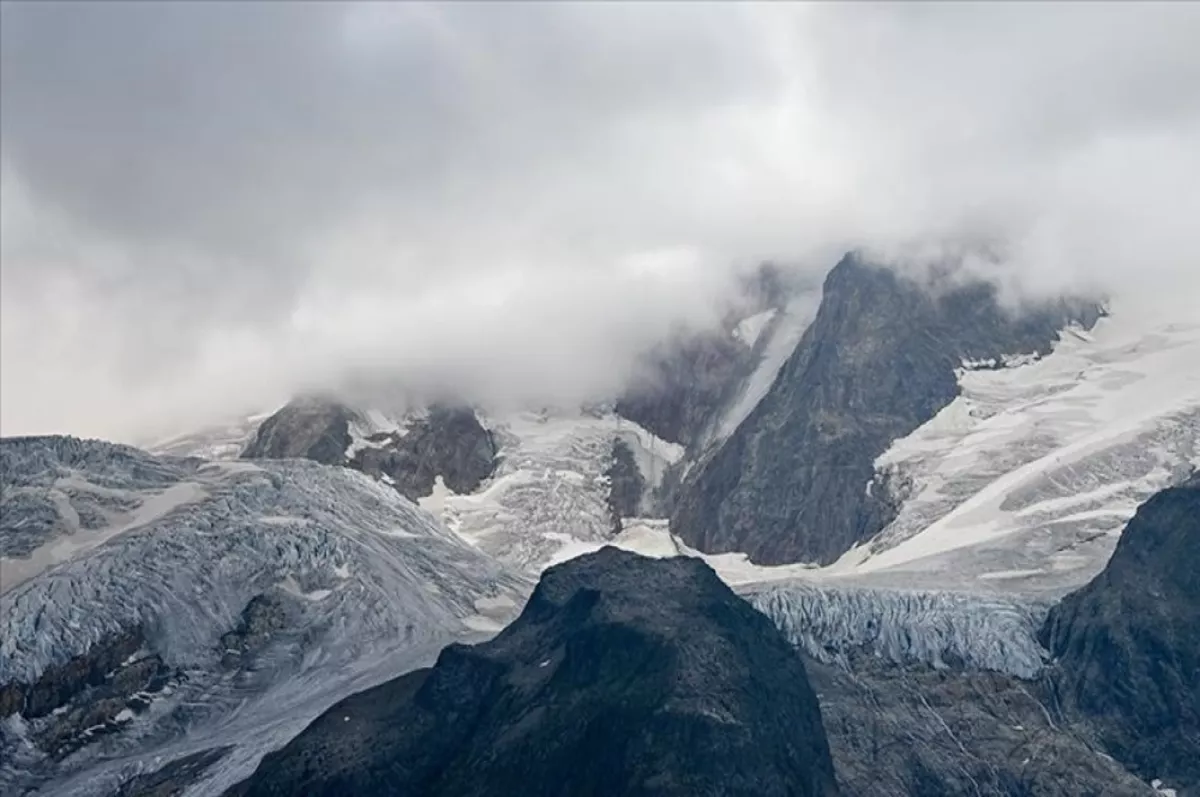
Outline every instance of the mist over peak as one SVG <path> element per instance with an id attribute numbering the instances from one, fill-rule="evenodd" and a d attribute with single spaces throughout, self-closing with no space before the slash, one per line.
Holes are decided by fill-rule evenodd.
<path id="1" fill-rule="evenodd" d="M 3 434 L 58 431 L 126 439 L 168 432 L 232 412 L 276 406 L 299 392 L 404 386 L 417 394 L 448 392 L 497 403 L 573 403 L 614 392 L 633 376 L 642 353 L 680 328 L 715 329 L 744 271 L 769 260 L 815 282 L 851 248 L 916 274 L 957 257 L 967 274 L 993 280 L 1010 306 L 1065 295 L 1111 298 L 1114 310 L 1195 317 L 1200 254 L 1192 226 L 1200 214 L 1199 8 L 1194 5 L 680 5 L 262 4 L 3 4 L 0 31 L 0 302 Z"/>

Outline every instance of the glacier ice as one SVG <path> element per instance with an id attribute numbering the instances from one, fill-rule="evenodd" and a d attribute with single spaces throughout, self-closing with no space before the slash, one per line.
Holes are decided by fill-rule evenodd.
<path id="1" fill-rule="evenodd" d="M 22 579 L 2 579 L 0 632 L 0 684 L 28 682 L 113 634 L 141 627 L 153 652 L 186 677 L 150 711 L 104 745 L 104 772 L 138 764 L 130 759 L 150 749 L 185 752 L 214 739 L 246 741 L 221 772 L 243 771 L 335 699 L 426 662 L 447 642 L 477 637 L 481 619 L 502 625 L 516 609 L 532 584 L 448 531 L 397 492 L 357 472 L 303 461 L 211 462 L 188 458 L 156 457 L 128 447 L 59 437 L 0 440 L 6 490 L 2 537 L 23 523 L 23 514 L 7 504 L 10 484 L 26 491 L 70 490 L 77 494 L 119 499 L 109 511 L 111 523 L 98 529 L 70 528 L 42 540 L 29 556 L 0 559 L 6 574 L 21 573 Z M 272 591 L 293 598 L 296 620 L 252 671 L 235 675 L 222 671 L 219 638 L 234 627 L 251 597 Z M 0 768 L 0 791 L 17 788 L 27 775 L 6 764 Z M 93 761 L 87 748 L 63 762 L 56 772 L 65 775 Z M 55 793 L 73 793 L 69 780 L 55 785 Z M 88 784 L 103 782 L 102 773 L 88 772 Z"/>
<path id="2" fill-rule="evenodd" d="M 434 501 L 425 502 L 451 530 L 508 566 L 535 576 L 562 550 L 584 543 L 601 543 L 612 535 L 606 472 L 615 438 L 629 443 L 646 480 L 652 484 L 670 464 L 682 457 L 682 449 L 613 414 L 523 412 L 484 418 L 498 442 L 500 463 L 494 475 L 474 493 L 461 495 L 441 490 Z"/>
<path id="3" fill-rule="evenodd" d="M 1198 460 L 1200 429 L 1200 325 L 1151 321 L 1114 312 L 1088 333 L 1068 329 L 1051 354 L 1033 362 L 992 369 L 959 371 L 961 395 L 928 423 L 897 442 L 877 462 L 879 479 L 901 504 L 898 516 L 874 540 L 846 554 L 832 569 L 904 581 L 885 574 L 909 574 L 907 581 L 961 587 L 979 578 L 1016 590 L 1061 591 L 1084 583 L 1103 568 L 1124 525 L 1138 505 L 1154 493 L 1182 479 Z"/>
<path id="4" fill-rule="evenodd" d="M 788 640 L 815 659 L 849 668 L 855 655 L 871 655 L 895 664 L 923 664 L 935 667 L 992 671 L 1027 679 L 1038 676 L 1048 655 L 1035 636 L 1049 609 L 1049 603 L 1003 596 L 943 591 L 928 591 L 832 586 L 793 582 L 744 589 L 742 595 L 777 624 Z"/>

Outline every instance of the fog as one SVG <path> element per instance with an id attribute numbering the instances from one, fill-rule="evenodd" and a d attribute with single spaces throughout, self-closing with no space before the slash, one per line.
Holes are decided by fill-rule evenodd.
<path id="1" fill-rule="evenodd" d="M 204 4 L 3 3 L 0 26 L 0 429 L 5 435 L 53 431 L 134 441 L 279 403 L 292 394 L 366 376 L 417 388 L 451 386 L 479 401 L 574 402 L 611 393 L 628 378 L 635 355 L 675 326 L 712 324 L 735 273 L 767 259 L 818 276 L 853 246 L 910 270 L 964 251 L 974 271 L 1000 283 L 1012 301 L 1071 292 L 1114 296 L 1156 313 L 1185 315 L 1200 305 L 1200 4 L 697 4 Z"/>

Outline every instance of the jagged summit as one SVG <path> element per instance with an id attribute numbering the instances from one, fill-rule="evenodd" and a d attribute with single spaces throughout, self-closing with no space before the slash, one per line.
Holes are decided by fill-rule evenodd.
<path id="1" fill-rule="evenodd" d="M 875 477 L 875 460 L 898 438 L 910 433 L 951 402 L 959 393 L 957 371 L 964 360 L 1049 352 L 1062 329 L 1072 322 L 1095 322 L 1095 313 L 1074 314 L 1068 304 L 1056 303 L 1012 316 L 999 305 L 993 285 L 975 282 L 936 294 L 888 269 L 866 262 L 854 254 L 846 256 L 827 276 L 819 311 L 767 394 L 723 445 L 694 471 L 680 491 L 672 516 L 673 529 L 687 542 L 707 552 L 741 551 L 763 564 L 809 561 L 827 564 L 885 527 L 897 511 L 885 489 L 868 489 Z"/>
<path id="2" fill-rule="evenodd" d="M 819 711 L 802 663 L 768 620 L 731 592 L 706 565 L 695 559 L 652 560 L 610 547 L 547 570 L 519 618 L 491 641 L 474 647 L 449 646 L 432 669 L 412 674 L 338 704 L 282 750 L 267 757 L 253 776 L 229 795 L 378 795 L 399 793 L 434 795 L 830 795 L 838 793 Z"/>
<path id="3" fill-rule="evenodd" d="M 369 412 L 357 410 L 335 399 L 308 395 L 294 400 L 263 421 L 252 440 L 241 455 L 245 459 L 282 458 L 303 458 L 329 465 L 345 466 L 383 480 L 412 501 L 432 495 L 438 476 L 456 493 L 470 493 L 495 471 L 498 450 L 491 434 L 480 422 L 474 410 L 466 407 L 435 404 L 422 413 L 409 416 L 400 424 Z"/>

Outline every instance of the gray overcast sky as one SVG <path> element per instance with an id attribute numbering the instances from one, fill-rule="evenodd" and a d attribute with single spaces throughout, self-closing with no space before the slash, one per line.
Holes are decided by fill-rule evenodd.
<path id="1" fill-rule="evenodd" d="M 626 375 L 631 355 L 675 322 L 704 323 L 731 270 L 770 257 L 821 271 L 847 246 L 869 246 L 888 257 L 923 257 L 942 246 L 984 240 L 1005 254 L 1000 276 L 1017 294 L 1100 289 L 1200 305 L 1200 46 L 1200 4 L 985 3 L 786 5 L 647 3 L 418 4 L 5 2 L 0 7 L 0 231 L 2 326 L 0 425 L 4 434 L 57 431 L 132 439 L 280 400 L 299 388 L 330 383 L 353 369 L 381 370 L 413 383 L 448 381 L 488 398 L 571 400 L 611 388 Z"/>

